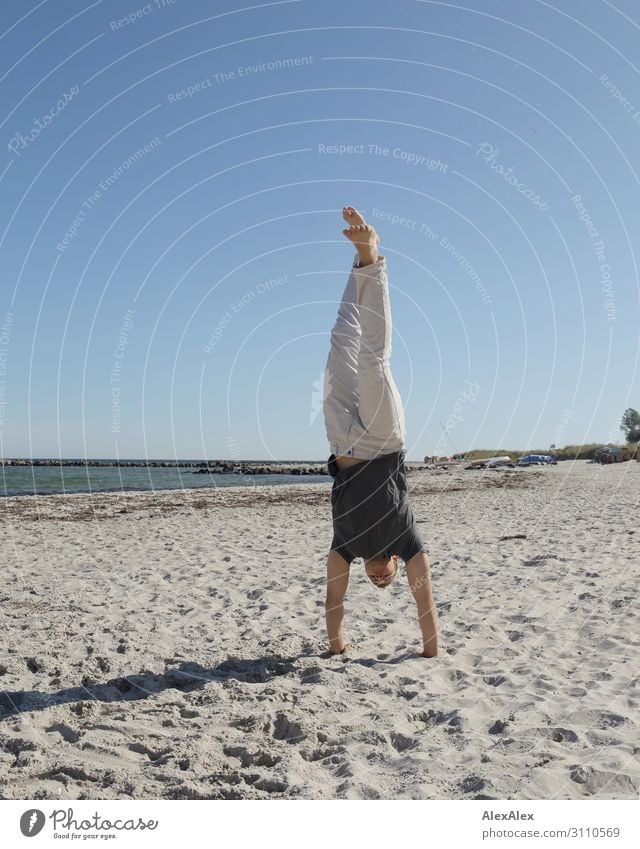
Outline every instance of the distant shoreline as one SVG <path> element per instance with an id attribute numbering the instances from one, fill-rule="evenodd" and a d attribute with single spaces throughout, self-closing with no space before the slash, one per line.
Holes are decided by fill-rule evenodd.
<path id="1" fill-rule="evenodd" d="M 54 459 L 48 458 L 0 458 L 0 466 L 9 467 L 72 467 L 135 468 L 179 468 L 195 469 L 194 473 L 213 474 L 328 474 L 327 461 L 273 461 L 199 460 L 123 459 L 97 458 L 93 459 L 65 458 Z"/>
<path id="2" fill-rule="evenodd" d="M 103 459 L 78 459 L 74 458 L 62 459 L 40 458 L 0 458 L 0 466 L 14 468 L 48 467 L 135 468 L 164 468 L 193 469 L 193 474 L 219 474 L 262 475 L 277 474 L 288 475 L 329 475 L 327 460 L 319 461 L 311 461 L 297 460 L 283 461 L 187 460 L 182 461 L 133 459 L 127 460 Z M 405 461 L 408 468 L 426 468 L 425 464 L 418 461 Z"/>

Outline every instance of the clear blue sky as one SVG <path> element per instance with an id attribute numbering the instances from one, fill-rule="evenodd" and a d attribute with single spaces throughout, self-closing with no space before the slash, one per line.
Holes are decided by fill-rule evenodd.
<path id="1" fill-rule="evenodd" d="M 637 65 L 640 11 L 631 0 L 586 3 L 489 0 L 378 3 L 299 0 L 240 7 L 229 2 L 30 2 L 3 6 L 0 45 L 2 110 L 0 164 L 0 454 L 10 456 L 325 459 L 329 455 L 317 387 L 325 365 L 329 336 L 353 254 L 341 232 L 340 208 L 349 203 L 376 217 L 389 266 L 394 320 L 393 371 L 407 410 L 407 458 L 475 447 L 534 447 L 619 439 L 618 419 L 627 406 L 640 407 L 639 332 L 640 69 Z"/>

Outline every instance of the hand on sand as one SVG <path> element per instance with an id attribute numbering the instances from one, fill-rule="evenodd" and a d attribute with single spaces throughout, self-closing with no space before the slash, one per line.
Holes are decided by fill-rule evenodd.
<path id="1" fill-rule="evenodd" d="M 365 222 L 364 218 L 354 207 L 343 207 L 343 218 L 350 226 L 342 232 L 355 246 L 359 256 L 360 265 L 367 265 L 376 263 L 379 259 L 378 250 L 379 239 L 378 235 L 373 227 Z"/>
<path id="2" fill-rule="evenodd" d="M 342 650 L 338 652 L 334 652 L 330 651 L 330 654 L 335 656 L 336 655 L 348 655 L 352 652 L 354 647 L 350 644 L 346 644 Z"/>

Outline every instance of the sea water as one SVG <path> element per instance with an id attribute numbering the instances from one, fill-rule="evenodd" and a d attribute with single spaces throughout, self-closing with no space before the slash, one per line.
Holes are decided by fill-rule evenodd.
<path id="1" fill-rule="evenodd" d="M 330 475 L 261 474 L 257 475 L 233 474 L 194 474 L 195 469 L 186 467 L 165 468 L 161 467 L 83 466 L 0 466 L 0 496 L 37 495 L 108 491 L 145 491 L 244 486 L 255 486 L 331 482 Z"/>

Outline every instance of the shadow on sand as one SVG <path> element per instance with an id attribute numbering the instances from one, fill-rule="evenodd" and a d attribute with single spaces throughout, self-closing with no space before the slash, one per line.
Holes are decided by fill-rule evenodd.
<path id="1" fill-rule="evenodd" d="M 178 667 L 163 673 L 144 670 L 139 673 L 115 678 L 102 683 L 97 682 L 63 689 L 56 692 L 45 692 L 38 690 L 8 691 L 0 692 L 0 721 L 24 712 L 43 710 L 60 705 L 94 700 L 105 702 L 132 701 L 149 698 L 165 690 L 172 689 L 187 693 L 202 689 L 209 684 L 234 679 L 248 683 L 263 683 L 280 676 L 295 674 L 303 684 L 311 684 L 319 680 L 318 676 L 323 672 L 332 670 L 330 666 L 305 666 L 298 663 L 302 658 L 313 658 L 333 661 L 336 665 L 333 671 L 344 671 L 349 664 L 358 664 L 366 666 L 383 665 L 400 662 L 409 656 L 405 654 L 384 661 L 346 656 L 333 656 L 326 652 L 319 654 L 304 653 L 287 657 L 277 656 L 249 659 L 235 659 L 227 660 L 212 668 L 204 667 L 195 662 L 184 662 Z"/>

